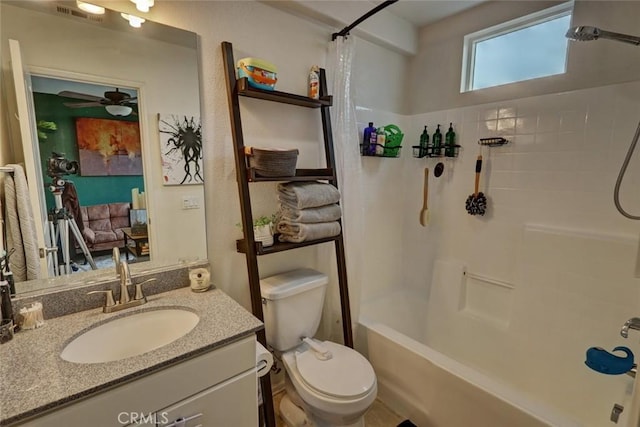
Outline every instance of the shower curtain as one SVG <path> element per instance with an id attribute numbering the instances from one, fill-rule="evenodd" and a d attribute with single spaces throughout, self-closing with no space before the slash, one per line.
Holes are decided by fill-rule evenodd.
<path id="1" fill-rule="evenodd" d="M 333 97 L 331 114 L 338 183 L 341 194 L 342 222 L 345 248 L 352 327 L 355 337 L 357 329 L 362 281 L 363 249 L 360 245 L 363 228 L 362 223 L 364 210 L 362 196 L 363 192 L 359 140 L 351 84 L 353 59 L 355 48 L 355 40 L 351 37 L 338 37 L 330 43 L 327 71 L 327 76 L 330 81 L 329 90 Z M 338 286 L 329 286 L 324 314 L 325 320 L 325 332 L 330 340 L 341 341 L 342 333 L 340 302 Z M 332 282 L 336 283 L 337 279 L 332 276 Z"/>

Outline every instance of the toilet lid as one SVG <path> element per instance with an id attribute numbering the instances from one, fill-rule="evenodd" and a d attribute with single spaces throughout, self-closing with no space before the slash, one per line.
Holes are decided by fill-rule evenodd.
<path id="1" fill-rule="evenodd" d="M 336 397 L 345 398 L 354 398 L 359 397 L 369 392 L 375 383 L 375 374 L 368 360 L 353 349 L 324 340 L 323 344 L 331 351 L 333 357 L 328 360 L 321 360 L 317 358 L 314 352 L 310 349 L 301 353 L 296 352 L 296 363 L 298 371 L 306 384 L 322 393 Z"/>

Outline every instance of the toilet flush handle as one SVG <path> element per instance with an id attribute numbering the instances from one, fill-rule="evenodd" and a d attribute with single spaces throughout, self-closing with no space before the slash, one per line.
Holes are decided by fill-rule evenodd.
<path id="1" fill-rule="evenodd" d="M 321 343 L 310 338 L 306 337 L 302 339 L 314 352 L 315 356 L 320 360 L 329 360 L 332 358 L 332 354 L 329 349 L 328 349 Z"/>

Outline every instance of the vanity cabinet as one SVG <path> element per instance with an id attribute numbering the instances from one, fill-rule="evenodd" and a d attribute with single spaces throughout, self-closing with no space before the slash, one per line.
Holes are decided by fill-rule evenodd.
<path id="1" fill-rule="evenodd" d="M 19 425 L 31 427 L 87 426 L 97 427 L 132 426 L 146 425 L 195 427 L 200 425 L 205 426 L 255 427 L 258 423 L 257 380 L 255 369 L 255 336 L 252 335 L 214 350 L 168 367 L 160 371 L 115 386 L 103 392 L 75 402 Z M 111 369 L 108 365 L 127 362 L 125 360 L 96 366 L 96 376 L 103 369 Z M 174 422 L 185 418 L 185 423 Z"/>

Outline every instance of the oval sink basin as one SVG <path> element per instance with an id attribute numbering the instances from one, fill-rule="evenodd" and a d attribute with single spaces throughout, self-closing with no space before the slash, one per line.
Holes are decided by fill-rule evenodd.
<path id="1" fill-rule="evenodd" d="M 140 312 L 135 314 L 117 318 L 86 331 L 66 345 L 61 354 L 62 359 L 71 362 L 88 364 L 110 362 L 142 354 L 166 345 L 187 334 L 197 325 L 199 318 L 197 314 L 183 309 L 170 308 L 164 309 Z"/>

